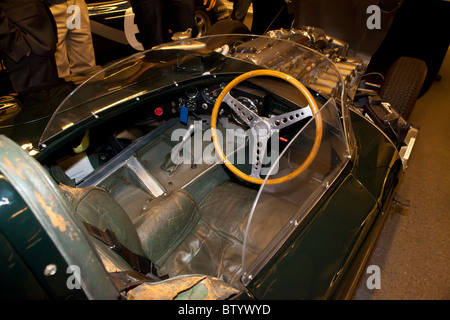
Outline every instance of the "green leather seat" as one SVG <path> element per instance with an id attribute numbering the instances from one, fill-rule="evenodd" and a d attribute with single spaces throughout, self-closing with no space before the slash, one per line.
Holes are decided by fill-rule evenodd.
<path id="1" fill-rule="evenodd" d="M 242 256 L 244 237 L 248 219 L 257 191 L 244 187 L 229 180 L 211 190 L 199 206 L 185 190 L 176 190 L 167 195 L 152 200 L 149 205 L 133 216 L 133 221 L 106 190 L 95 187 L 77 189 L 63 186 L 62 188 L 68 196 L 80 217 L 101 229 L 109 229 L 115 233 L 120 241 L 130 250 L 147 257 L 155 263 L 161 274 L 168 274 L 170 278 L 180 275 L 202 274 L 218 278 L 238 288 L 241 286 L 240 279 L 242 268 Z M 276 235 L 285 223 L 298 207 L 274 197 L 263 197 L 257 207 L 258 213 L 254 215 L 252 222 L 255 227 L 250 229 L 247 253 L 257 255 Z"/>
<path id="2" fill-rule="evenodd" d="M 239 281 L 242 247 L 242 242 L 229 239 L 219 230 L 214 230 L 202 218 L 200 210 L 189 194 L 182 190 L 176 190 L 167 195 L 153 200 L 150 205 L 134 216 L 133 222 L 106 190 L 96 187 L 89 187 L 77 189 L 65 186 L 60 186 L 71 202 L 81 219 L 101 229 L 109 229 L 115 233 L 121 243 L 135 253 L 146 256 L 156 264 L 161 274 L 167 274 L 171 277 L 188 274 L 203 274 L 218 278 L 239 287 Z M 113 251 L 110 255 L 117 255 Z M 113 260 L 118 260 L 115 256 Z"/>

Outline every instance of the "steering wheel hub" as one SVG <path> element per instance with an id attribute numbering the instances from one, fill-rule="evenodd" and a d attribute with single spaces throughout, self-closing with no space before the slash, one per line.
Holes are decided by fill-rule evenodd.
<path id="1" fill-rule="evenodd" d="M 254 122 L 254 127 L 251 129 L 255 130 L 257 137 L 262 138 L 267 138 L 268 140 L 272 134 L 271 126 L 269 122 L 268 122 L 266 118 L 261 118 L 261 120 Z"/>

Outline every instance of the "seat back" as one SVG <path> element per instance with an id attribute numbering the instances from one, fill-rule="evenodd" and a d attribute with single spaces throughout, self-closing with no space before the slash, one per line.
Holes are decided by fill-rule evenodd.
<path id="1" fill-rule="evenodd" d="M 103 230 L 108 229 L 114 232 L 120 242 L 136 254 L 145 255 L 139 237 L 133 224 L 127 214 L 118 204 L 106 190 L 96 187 L 72 188 L 61 184 L 60 187 L 75 209 L 76 213 L 85 221 Z"/>
<path id="2" fill-rule="evenodd" d="M 148 208 L 144 207 L 133 219 L 133 223 L 140 239 L 146 256 L 150 259 L 159 267 L 163 265 L 167 259 L 178 246 L 194 229 L 197 225 L 201 217 L 200 211 L 197 205 L 187 192 L 178 189 L 165 196 L 158 197 L 151 202 Z"/>

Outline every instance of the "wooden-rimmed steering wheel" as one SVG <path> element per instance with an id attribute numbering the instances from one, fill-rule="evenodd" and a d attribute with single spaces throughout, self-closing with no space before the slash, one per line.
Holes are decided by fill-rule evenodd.
<path id="1" fill-rule="evenodd" d="M 267 184 L 279 184 L 293 179 L 307 169 L 317 155 L 322 137 L 322 119 L 315 100 L 309 91 L 296 79 L 280 71 L 262 69 L 252 71 L 245 73 L 231 81 L 222 91 L 219 95 L 212 110 L 211 121 L 211 134 L 215 149 L 223 163 L 237 176 L 249 182 L 257 184 L 262 184 L 265 180 L 260 176 L 263 160 L 269 139 L 274 133 L 309 116 L 315 116 L 316 128 L 314 142 L 311 150 L 305 161 L 294 171 L 282 177 L 271 179 L 267 179 Z M 231 89 L 243 81 L 257 76 L 269 76 L 279 78 L 288 82 L 299 90 L 307 100 L 309 105 L 307 107 L 295 110 L 278 116 L 267 118 L 258 115 L 230 94 Z M 246 125 L 250 127 L 254 140 L 252 148 L 251 161 L 251 171 L 250 175 L 244 173 L 235 167 L 227 158 L 224 154 L 217 135 L 217 120 L 222 102 L 226 103 Z"/>

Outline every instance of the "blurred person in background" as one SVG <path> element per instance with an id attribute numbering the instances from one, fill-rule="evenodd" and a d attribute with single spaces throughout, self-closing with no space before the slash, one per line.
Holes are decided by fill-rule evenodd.
<path id="1" fill-rule="evenodd" d="M 194 34 L 196 27 L 194 18 L 195 12 L 195 5 L 194 0 L 130 0 L 135 16 L 135 22 L 139 30 L 138 39 L 147 50 L 155 46 L 170 40 L 169 29 L 174 33 L 180 31 L 185 31 L 190 27 Z"/>
<path id="2" fill-rule="evenodd" d="M 39 0 L 2 0 L 0 3 L 0 56 L 7 71 L 10 77 L 13 88 L 16 92 L 23 93 L 30 90 L 36 90 L 50 88 L 60 82 L 55 61 L 55 55 L 57 39 L 55 23 L 51 13 L 45 5 Z"/>
<path id="3" fill-rule="evenodd" d="M 96 62 L 91 33 L 88 9 L 85 0 L 43 0 L 49 7 L 53 15 L 57 25 L 58 41 L 56 55 L 56 61 L 59 77 L 64 78 L 74 74 L 83 73 L 96 66 Z"/>
<path id="4" fill-rule="evenodd" d="M 240 21 L 242 23 L 244 22 L 247 12 L 249 8 L 252 3 L 252 0 L 230 0 L 230 2 L 233 2 L 233 8 L 231 16 L 231 19 Z"/>
<path id="5" fill-rule="evenodd" d="M 197 27 L 195 23 L 195 0 L 130 0 L 135 16 L 135 22 L 139 30 L 139 34 L 137 35 L 138 41 L 142 43 L 144 49 L 148 50 L 155 46 L 165 42 L 170 41 L 171 34 L 184 31 L 191 28 L 192 37 L 195 37 L 198 33 Z M 217 0 L 202 0 L 208 11 L 213 9 Z"/>

